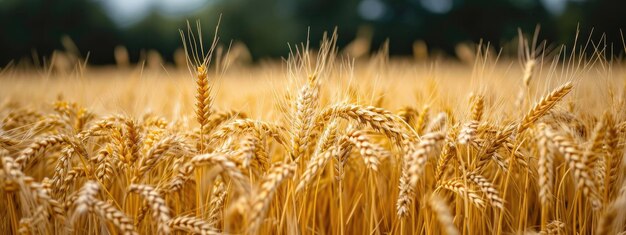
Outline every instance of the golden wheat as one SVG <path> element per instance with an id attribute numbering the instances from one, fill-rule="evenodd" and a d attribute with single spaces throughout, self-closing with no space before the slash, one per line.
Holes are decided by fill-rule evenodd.
<path id="1" fill-rule="evenodd" d="M 60 234 L 462 234 L 618 234 L 626 231 L 623 153 L 626 131 L 624 75 L 622 60 L 606 56 L 600 49 L 584 55 L 575 50 L 572 58 L 562 62 L 565 49 L 540 55 L 523 42 L 520 69 L 511 68 L 512 59 L 506 56 L 491 62 L 491 49 L 478 47 L 475 67 L 439 59 L 430 63 L 402 58 L 389 58 L 385 49 L 370 58 L 346 59 L 336 50 L 336 35 L 323 39 L 317 52 L 305 44 L 294 48 L 285 62 L 268 61 L 252 66 L 235 63 L 233 69 L 225 72 L 229 59 L 215 36 L 208 50 L 203 47 L 201 33 L 182 33 L 190 72 L 163 65 L 166 70 L 94 67 L 72 76 L 55 72 L 41 73 L 18 70 L 0 74 L 0 229 L 3 233 Z"/>

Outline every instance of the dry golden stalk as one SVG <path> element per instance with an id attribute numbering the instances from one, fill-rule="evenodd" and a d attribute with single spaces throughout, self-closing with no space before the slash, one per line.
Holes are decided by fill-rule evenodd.
<path id="1" fill-rule="evenodd" d="M 438 158 L 435 174 L 436 183 L 440 181 L 445 173 L 447 166 L 450 161 L 456 157 L 456 141 L 459 130 L 458 129 L 458 124 L 449 130 L 446 137 L 445 142 L 443 146 L 440 154 Z"/>
<path id="2" fill-rule="evenodd" d="M 619 146 L 620 139 L 619 132 L 617 128 L 614 124 L 613 118 L 607 114 L 605 120 L 607 128 L 606 142 L 605 147 L 605 160 L 608 170 L 606 171 L 605 182 L 600 182 L 605 185 L 605 200 L 610 199 L 614 194 L 620 175 L 620 170 L 622 170 L 622 150 Z"/>
<path id="3" fill-rule="evenodd" d="M 31 131 L 36 133 L 40 133 L 51 132 L 57 130 L 64 130 L 69 129 L 67 122 L 69 121 L 66 119 L 57 115 L 51 115 L 47 116 L 43 119 L 37 122 L 30 130 Z"/>
<path id="4" fill-rule="evenodd" d="M 173 229 L 191 233 L 204 235 L 221 234 L 215 230 L 210 224 L 202 219 L 190 216 L 179 216 L 170 220 L 167 224 L 169 226 Z"/>
<path id="5" fill-rule="evenodd" d="M 442 149 L 442 150 L 438 158 L 438 161 L 436 171 L 436 181 L 439 182 L 443 177 L 447 168 L 448 163 L 453 159 L 456 157 L 456 145 L 446 143 Z"/>
<path id="6" fill-rule="evenodd" d="M 581 189 L 586 197 L 587 196 L 594 210 L 599 209 L 602 205 L 593 176 L 591 169 L 587 168 L 587 163 L 581 150 L 579 149 L 577 144 L 573 141 L 569 135 L 559 134 L 550 129 L 546 129 L 545 134 L 552 143 L 557 147 L 559 151 L 565 158 L 570 168 L 574 173 L 574 177 L 577 183 L 577 188 Z"/>
<path id="7" fill-rule="evenodd" d="M 424 130 L 426 126 L 426 123 L 430 122 L 429 121 L 429 114 L 430 106 L 424 106 L 424 107 L 417 118 L 416 122 L 415 127 L 416 132 L 420 134 L 423 133 Z"/>
<path id="8" fill-rule="evenodd" d="M 337 120 L 333 119 L 325 128 L 322 134 L 318 139 L 313 154 L 313 156 L 320 154 L 326 151 L 336 144 L 337 138 Z"/>
<path id="9" fill-rule="evenodd" d="M 329 123 L 324 129 L 321 136 L 319 136 L 318 140 L 312 155 L 303 174 L 300 179 L 300 182 L 296 188 L 296 192 L 298 192 L 305 186 L 309 183 L 312 177 L 316 176 L 319 169 L 323 169 L 331 155 L 333 150 L 329 149 L 336 143 L 337 139 L 337 119 L 332 118 Z"/>
<path id="10" fill-rule="evenodd" d="M 603 212 L 600 217 L 599 222 L 596 227 L 596 234 L 601 235 L 615 234 L 616 230 L 616 223 L 619 219 L 621 212 L 623 216 L 623 208 L 626 207 L 626 187 L 623 187 L 618 196 Z"/>
<path id="11" fill-rule="evenodd" d="M 496 152 L 499 148 L 503 146 L 506 141 L 510 138 L 513 133 L 515 126 L 509 125 L 503 129 L 498 131 L 496 135 L 490 143 L 486 146 L 481 154 L 475 163 L 475 169 L 480 170 L 486 166 L 490 159 L 495 160 L 497 164 L 503 168 L 503 170 L 508 171 L 508 166 L 501 157 Z"/>
<path id="12" fill-rule="evenodd" d="M 605 144 L 607 135 L 606 131 L 607 131 L 606 121 L 602 121 L 597 123 L 595 127 L 588 146 L 585 150 L 584 154 L 584 158 L 588 160 L 588 168 L 595 169 L 597 161 L 598 161 L 602 153 L 602 149 Z"/>
<path id="13" fill-rule="evenodd" d="M 524 65 L 523 78 L 524 85 L 527 87 L 530 85 L 530 82 L 533 74 L 534 68 L 536 64 L 536 60 L 533 58 L 529 58 Z"/>
<path id="14" fill-rule="evenodd" d="M 625 121 L 623 122 L 622 122 L 616 125 L 616 129 L 620 132 L 626 132 L 626 121 Z"/>
<path id="15" fill-rule="evenodd" d="M 40 204 L 47 204 L 55 217 L 61 221 L 65 221 L 65 217 L 64 210 L 60 202 L 53 198 L 49 195 L 49 191 L 43 188 L 43 186 L 39 183 L 35 182 L 32 178 L 28 177 L 24 177 L 24 181 L 33 197 L 36 202 Z"/>
<path id="16" fill-rule="evenodd" d="M 143 140 L 142 152 L 145 153 L 154 147 L 155 143 L 156 143 L 162 139 L 166 133 L 166 129 L 165 129 L 158 127 L 147 127 L 148 129 L 146 132 L 145 137 Z"/>
<path id="17" fill-rule="evenodd" d="M 241 191 L 247 193 L 250 191 L 250 187 L 245 176 L 241 172 L 237 167 L 235 163 L 229 160 L 227 156 L 230 153 L 212 153 L 210 154 L 206 154 L 194 156 L 191 160 L 191 163 L 197 167 L 207 165 L 217 166 L 221 167 L 223 171 L 231 180 L 236 187 Z"/>
<path id="18" fill-rule="evenodd" d="M 135 227 L 139 227 L 139 226 L 144 219 L 147 214 L 149 209 L 150 209 L 150 203 L 147 201 L 143 201 L 142 205 L 139 209 L 137 213 L 133 222 Z"/>
<path id="19" fill-rule="evenodd" d="M 485 207 L 485 203 L 483 199 L 477 194 L 473 191 L 468 188 L 463 182 L 462 180 L 458 179 L 454 180 L 452 180 L 446 181 L 440 184 L 438 188 L 439 189 L 447 189 L 458 194 L 465 200 L 467 200 L 471 202 L 478 208 L 483 208 Z"/>
<path id="20" fill-rule="evenodd" d="M 257 138 L 253 136 L 245 136 L 241 141 L 240 148 L 238 152 L 242 158 L 242 164 L 243 168 L 248 168 L 252 162 L 255 158 L 255 151 L 258 139 L 259 138 Z M 261 166 L 265 166 L 265 164 L 261 163 L 257 165 Z"/>
<path id="21" fill-rule="evenodd" d="M 153 187 L 146 185 L 141 185 L 133 184 L 129 186 L 129 192 L 140 194 L 149 204 L 153 212 L 152 214 L 154 219 L 157 223 L 158 232 L 161 234 L 170 234 L 170 228 L 167 224 L 170 219 L 170 209 L 166 206 L 165 201 L 160 195 Z"/>
<path id="22" fill-rule="evenodd" d="M 86 174 L 85 170 L 74 170 L 75 169 L 68 171 L 68 172 L 62 183 L 59 187 L 57 195 L 62 195 L 60 196 L 66 197 L 71 188 L 77 180 L 81 178 L 82 177 L 86 176 Z"/>
<path id="23" fill-rule="evenodd" d="M 300 177 L 298 184 L 296 188 L 296 192 L 298 192 L 305 188 L 313 179 L 317 174 L 320 169 L 323 169 L 327 162 L 333 155 L 337 154 L 335 147 L 330 147 L 329 149 L 322 153 L 314 155 L 309 161 L 305 170 Z"/>
<path id="24" fill-rule="evenodd" d="M 210 116 L 204 131 L 206 131 L 203 133 L 207 134 L 217 127 L 230 120 L 237 119 L 243 119 L 248 118 L 246 114 L 242 112 L 233 110 L 217 112 Z"/>
<path id="25" fill-rule="evenodd" d="M 211 114 L 211 108 L 212 102 L 211 91 L 212 87 L 209 85 L 207 73 L 207 68 L 204 63 L 196 68 L 196 77 L 197 75 L 196 84 L 197 88 L 195 114 L 196 112 L 196 119 L 200 125 L 200 132 L 202 137 L 204 132 L 205 134 L 205 129 L 207 126 L 208 119 Z M 204 149 L 204 140 L 205 139 L 201 138 L 200 145 L 200 153 L 203 153 Z"/>
<path id="26" fill-rule="evenodd" d="M 410 126 L 413 127 L 415 127 L 416 122 L 419 115 L 418 111 L 411 107 L 407 107 L 409 106 L 405 107 L 404 107 L 397 112 L 397 115 L 405 122 Z"/>
<path id="27" fill-rule="evenodd" d="M 13 148 L 13 146 L 19 145 L 20 143 L 20 141 L 7 136 L 1 135 L 0 136 L 0 148 L 3 148 L 9 150 Z"/>
<path id="28" fill-rule="evenodd" d="M 77 198 L 74 202 L 76 208 L 75 213 L 81 214 L 89 211 L 93 211 L 94 209 L 96 197 L 99 192 L 99 186 L 96 182 L 92 181 L 87 181 L 80 190 Z"/>
<path id="29" fill-rule="evenodd" d="M 435 118 L 433 118 L 424 131 L 426 133 L 441 131 L 445 126 L 448 120 L 448 117 L 446 113 L 444 112 L 439 112 Z"/>
<path id="30" fill-rule="evenodd" d="M 223 209 L 227 193 L 224 182 L 218 179 L 214 183 L 212 191 L 211 200 L 209 204 L 210 208 L 208 219 L 209 223 L 216 223 L 220 219 L 222 210 Z"/>
<path id="31" fill-rule="evenodd" d="M 128 118 L 124 120 L 124 129 L 123 142 L 125 151 L 122 156 L 123 156 L 123 162 L 130 166 L 134 164 L 139 157 L 140 159 L 140 151 L 141 141 L 139 131 L 139 127 L 136 121 L 132 119 Z"/>
<path id="32" fill-rule="evenodd" d="M 51 210 L 53 215 L 59 220 L 64 221 L 65 217 L 64 210 L 62 206 L 57 200 L 52 198 L 49 192 L 42 184 L 35 181 L 32 177 L 24 175 L 19 166 L 11 157 L 5 156 L 1 158 L 4 172 L 9 180 L 15 181 L 19 186 L 26 196 L 31 198 L 35 202 L 38 204 L 47 205 L 50 210 Z"/>
<path id="33" fill-rule="evenodd" d="M 511 155 L 517 164 L 521 166 L 522 169 L 524 169 L 528 170 L 529 168 L 528 162 L 526 157 L 519 151 L 519 146 L 515 146 L 511 139 L 507 139 L 502 145 L 507 152 Z M 529 170 L 529 174 L 533 174 L 533 172 Z M 508 169 L 508 165 L 506 168 Z"/>
<path id="34" fill-rule="evenodd" d="M 544 235 L 554 235 L 563 234 L 566 226 L 565 223 L 562 222 L 557 220 L 554 220 L 547 225 L 545 231 L 541 231 L 540 234 Z"/>
<path id="35" fill-rule="evenodd" d="M 572 90 L 573 86 L 571 82 L 568 82 L 557 88 L 544 97 L 537 103 L 534 106 L 522 119 L 519 124 L 517 128 L 517 132 L 518 134 L 523 132 L 539 119 L 543 116 L 553 107 L 566 95 Z"/>
<path id="36" fill-rule="evenodd" d="M 428 201 L 430 207 L 433 211 L 438 221 L 447 235 L 456 235 L 460 234 L 457 228 L 454 224 L 454 217 L 445 202 L 437 196 L 432 195 Z"/>
<path id="37" fill-rule="evenodd" d="M 399 195 L 396 203 L 397 215 L 402 218 L 409 216 L 409 209 L 412 204 L 415 191 L 410 185 L 409 182 L 410 178 L 407 171 L 405 171 L 403 166 L 402 174 L 399 180 Z"/>
<path id="38" fill-rule="evenodd" d="M 476 134 L 479 125 L 478 121 L 472 120 L 465 123 L 459 134 L 458 139 L 459 144 L 465 145 L 471 142 Z"/>
<path id="39" fill-rule="evenodd" d="M 18 233 L 21 234 L 37 234 L 35 233 L 36 229 L 36 226 L 46 225 L 45 224 L 50 216 L 50 215 L 45 207 L 40 205 L 36 208 L 31 217 L 27 217 L 21 218 L 19 224 L 20 224 L 20 228 L 18 229 Z"/>
<path id="40" fill-rule="evenodd" d="M 484 108 L 484 96 L 480 95 L 477 95 L 472 97 L 472 105 L 470 119 L 474 121 L 479 122 L 482 120 Z"/>
<path id="41" fill-rule="evenodd" d="M 268 209 L 269 205 L 273 198 L 275 192 L 284 180 L 285 180 L 292 176 L 296 169 L 296 165 L 283 163 L 274 167 L 267 173 L 263 179 L 259 190 L 252 201 L 251 210 L 251 217 L 250 215 L 251 222 L 250 231 L 256 231 L 260 227 L 263 221 L 265 215 Z"/>
<path id="42" fill-rule="evenodd" d="M 285 145 L 285 140 L 282 134 L 282 129 L 276 125 L 256 120 L 248 119 L 239 119 L 222 126 L 213 133 L 210 138 L 212 140 L 218 140 L 222 141 L 228 139 L 229 136 L 237 134 L 246 132 L 252 130 L 260 132 L 275 139 L 279 143 Z"/>
<path id="43" fill-rule="evenodd" d="M 169 182 L 166 188 L 167 188 L 168 192 L 172 193 L 181 190 L 184 184 L 188 179 L 189 177 L 193 172 L 195 168 L 194 166 L 195 165 L 190 162 L 186 162 L 177 168 L 178 172 L 175 174 Z"/>
<path id="44" fill-rule="evenodd" d="M 397 202 L 397 214 L 401 217 L 408 215 L 408 208 L 410 207 L 411 201 L 414 196 L 412 192 L 416 190 L 418 181 L 422 173 L 423 173 L 427 158 L 431 152 L 435 149 L 436 145 L 444 139 L 444 134 L 438 132 L 436 133 L 430 133 L 422 136 L 420 141 L 414 151 L 406 153 L 405 157 L 406 159 L 402 162 L 408 167 L 403 167 L 402 178 L 409 177 L 406 179 L 401 179 L 400 192 Z"/>
<path id="45" fill-rule="evenodd" d="M 437 132 L 435 133 L 430 133 L 422 136 L 420 141 L 417 146 L 414 152 L 407 153 L 407 162 L 409 166 L 408 171 L 410 178 L 410 185 L 414 188 L 416 187 L 418 179 L 423 171 L 428 155 L 435 149 L 437 144 L 444 140 L 444 134 Z"/>
<path id="46" fill-rule="evenodd" d="M 105 119 L 96 122 L 89 128 L 77 134 L 77 138 L 84 141 L 85 140 L 89 137 L 98 135 L 103 134 L 101 135 L 107 134 L 102 132 L 104 132 L 110 131 L 113 127 L 113 122 L 109 120 Z"/>
<path id="47" fill-rule="evenodd" d="M 41 139 L 30 144 L 26 149 L 22 150 L 19 156 L 15 160 L 16 163 L 20 165 L 20 169 L 24 169 L 32 160 L 37 154 L 47 149 L 58 145 L 67 144 L 71 141 L 69 137 L 65 135 L 55 135 L 51 136 L 45 137 Z"/>
<path id="48" fill-rule="evenodd" d="M 96 115 L 88 110 L 84 108 L 80 108 L 77 112 L 76 117 L 76 119 L 73 127 L 76 132 L 81 132 L 89 122 L 96 118 Z"/>
<path id="49" fill-rule="evenodd" d="M 42 114 L 34 110 L 19 109 L 12 111 L 2 120 L 3 125 L 2 126 L 2 130 L 11 130 L 27 126 L 38 121 L 42 119 Z"/>
<path id="50" fill-rule="evenodd" d="M 401 145 L 403 139 L 407 139 L 407 134 L 403 132 L 398 123 L 399 117 L 384 109 L 371 106 L 363 106 L 348 104 L 339 104 L 328 108 L 318 115 L 318 120 L 314 123 L 327 123 L 333 117 L 340 117 L 349 120 L 355 120 L 359 123 L 368 125 L 375 130 L 384 134 L 389 138 L 393 140 L 397 145 Z"/>
<path id="51" fill-rule="evenodd" d="M 70 162 L 71 160 L 72 155 L 74 154 L 74 150 L 71 148 L 65 147 L 62 151 L 62 155 L 58 158 L 54 174 L 52 178 L 52 186 L 55 190 L 58 189 L 58 188 L 61 183 L 63 177 L 64 179 L 66 175 L 68 170 L 71 166 Z"/>
<path id="52" fill-rule="evenodd" d="M 334 168 L 335 172 L 335 178 L 339 181 L 343 180 L 344 174 L 345 172 L 344 167 L 348 159 L 353 148 L 353 146 L 348 139 L 348 137 L 344 135 L 343 137 L 339 139 L 336 148 L 330 154 L 335 160 Z M 328 150 L 330 151 L 332 149 L 332 148 Z"/>
<path id="53" fill-rule="evenodd" d="M 554 161 L 553 156 L 549 154 L 548 138 L 545 134 L 545 124 L 540 124 L 538 130 L 539 130 L 537 144 L 539 149 L 538 170 L 539 177 L 538 175 L 539 196 L 542 207 L 546 207 L 551 204 L 553 193 L 552 195 L 552 190 L 554 182 Z"/>
<path id="54" fill-rule="evenodd" d="M 362 157 L 367 168 L 374 171 L 378 171 L 378 166 L 380 163 L 377 154 L 376 148 L 369 137 L 368 137 L 364 131 L 358 131 L 354 129 L 347 133 L 349 141 L 358 149 Z"/>
<path id="55" fill-rule="evenodd" d="M 474 172 L 469 172 L 471 173 L 466 174 L 466 178 L 471 182 L 477 185 L 480 189 L 486 196 L 489 201 L 490 201 L 491 205 L 502 210 L 504 205 L 504 200 L 500 197 L 500 193 L 490 181 L 485 177 Z"/>
<path id="56" fill-rule="evenodd" d="M 3 176 L 5 176 L 10 179 L 22 181 L 24 176 L 25 176 L 20 167 L 12 157 L 10 157 L 6 150 L 0 150 L 0 156 L 2 161 L 3 171 Z"/>
<path id="57" fill-rule="evenodd" d="M 104 219 L 105 219 L 113 224 L 120 230 L 121 234 L 128 235 L 137 235 L 139 234 L 136 230 L 132 222 L 126 215 L 116 208 L 108 203 L 94 198 L 93 207 L 93 211 L 99 216 Z"/>
<path id="58" fill-rule="evenodd" d="M 165 157 L 168 152 L 180 151 L 185 152 L 185 147 L 184 140 L 180 137 L 176 135 L 172 135 L 162 139 L 149 149 L 144 158 L 142 158 L 139 165 L 138 170 L 132 181 L 134 182 L 138 182 L 152 169 L 157 165 L 159 161 L 163 161 Z"/>
<path id="59" fill-rule="evenodd" d="M 116 158 L 119 162 L 124 162 L 124 154 L 126 151 L 126 149 L 123 136 L 122 135 L 122 129 L 118 127 L 113 127 L 110 138 L 111 138 L 111 142 L 112 150 L 111 155 Z"/>
<path id="60" fill-rule="evenodd" d="M 583 159 L 586 159 L 587 166 L 591 171 L 597 182 L 598 189 L 599 193 L 603 193 L 605 190 L 605 184 L 604 186 L 606 171 L 606 165 L 605 158 L 602 157 L 603 151 L 603 147 L 605 146 L 607 134 L 607 130 L 606 121 L 602 120 L 596 124 L 594 130 L 587 146 L 584 150 L 584 154 Z M 607 118 L 606 114 L 603 118 Z"/>
<path id="61" fill-rule="evenodd" d="M 293 121 L 292 131 L 291 146 L 292 146 L 291 159 L 299 159 L 302 155 L 307 153 L 313 129 L 313 123 L 315 111 L 319 105 L 319 83 L 316 75 L 314 75 L 309 77 L 306 85 L 301 88 L 295 103 L 295 113 Z"/>
<path id="62" fill-rule="evenodd" d="M 101 182 L 105 185 L 109 185 L 113 176 L 115 170 L 113 162 L 113 158 L 111 155 L 113 151 L 111 145 L 107 145 L 99 151 L 96 157 L 96 162 L 97 166 L 95 172 L 97 180 Z"/>

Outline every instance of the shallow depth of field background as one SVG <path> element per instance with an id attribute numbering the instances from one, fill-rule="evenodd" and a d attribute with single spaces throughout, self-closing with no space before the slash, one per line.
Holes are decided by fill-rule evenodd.
<path id="1" fill-rule="evenodd" d="M 596 39 L 606 32 L 607 41 L 620 45 L 619 29 L 626 24 L 626 17 L 621 11 L 626 8 L 626 2 L 619 0 L 348 0 L 344 1 L 324 0 L 179 0 L 138 0 L 134 1 L 116 0 L 1 0 L 0 5 L 0 68 L 10 63 L 43 65 L 45 60 L 50 61 L 54 50 L 67 50 L 69 46 L 85 59 L 89 53 L 89 64 L 114 64 L 114 47 L 121 45 L 127 48 L 132 63 L 146 60 L 150 53 L 157 52 L 165 62 L 173 63 L 175 51 L 182 46 L 176 29 L 185 28 L 185 21 L 200 19 L 205 27 L 205 32 L 208 36 L 222 13 L 220 35 L 223 43 L 240 42 L 248 48 L 252 60 L 257 61 L 270 57 L 285 57 L 289 50 L 287 43 L 293 44 L 305 41 L 309 30 L 313 45 L 317 44 L 323 32 L 338 27 L 338 44 L 341 49 L 360 35 L 374 51 L 389 37 L 390 43 L 389 51 L 395 55 L 411 55 L 414 42 L 424 41 L 432 55 L 455 55 L 456 44 L 466 42 L 477 43 L 482 39 L 491 43 L 497 48 L 508 45 L 517 35 L 517 29 L 521 28 L 525 32 L 533 32 L 536 25 L 541 24 L 541 38 L 555 45 L 566 43 L 571 45 L 578 26 L 585 37 L 594 29 Z"/>

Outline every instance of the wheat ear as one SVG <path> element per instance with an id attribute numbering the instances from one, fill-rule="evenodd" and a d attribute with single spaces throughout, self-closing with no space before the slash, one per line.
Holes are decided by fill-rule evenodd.
<path id="1" fill-rule="evenodd" d="M 587 196 L 592 205 L 593 209 L 597 210 L 602 206 L 593 177 L 593 175 L 587 165 L 586 159 L 576 143 L 575 144 L 569 135 L 559 134 L 550 129 L 546 129 L 545 134 L 558 149 L 560 153 L 564 156 L 569 166 L 574 172 L 574 176 L 577 183 L 577 188 L 582 189 L 585 196 Z"/>
<path id="2" fill-rule="evenodd" d="M 460 234 L 457 228 L 454 224 L 454 217 L 450 211 L 450 210 L 444 201 L 438 197 L 433 194 L 428 201 L 428 204 L 433 211 L 438 221 L 447 235 L 458 235 Z"/>
<path id="3" fill-rule="evenodd" d="M 173 229 L 183 231 L 190 233 L 205 235 L 221 234 L 216 231 L 209 223 L 202 219 L 190 216 L 179 216 L 170 220 L 167 224 L 169 226 Z"/>
<path id="4" fill-rule="evenodd" d="M 129 187 L 129 192 L 137 193 L 143 197 L 148 203 L 153 211 L 153 215 L 154 219 L 157 223 L 158 232 L 161 234 L 170 234 L 170 227 L 166 224 L 170 219 L 170 209 L 166 206 L 165 201 L 156 190 L 152 187 L 147 185 L 143 185 L 131 184 Z"/>
<path id="5" fill-rule="evenodd" d="M 256 231 L 260 227 L 263 220 L 264 216 L 268 209 L 269 205 L 273 198 L 275 192 L 284 180 L 288 179 L 295 172 L 296 166 L 291 164 L 282 164 L 274 167 L 267 173 L 263 179 L 259 190 L 252 202 L 251 209 L 251 231 Z"/>
<path id="6" fill-rule="evenodd" d="M 534 106 L 522 119 L 517 128 L 517 133 L 521 133 L 531 126 L 536 121 L 543 116 L 572 90 L 573 86 L 571 82 L 568 82 L 555 89 L 551 92 L 545 96 L 537 103 Z"/>
<path id="7" fill-rule="evenodd" d="M 407 216 L 411 202 L 410 198 L 414 197 L 413 193 L 417 187 L 417 183 L 424 169 L 428 155 L 435 149 L 436 145 L 444 139 L 444 135 L 438 132 L 436 133 L 430 133 L 422 136 L 420 141 L 414 151 L 406 153 L 405 158 L 407 159 L 402 162 L 407 166 L 403 166 L 402 178 L 400 184 L 400 193 L 398 197 L 396 208 L 397 208 L 397 214 L 402 217 Z"/>

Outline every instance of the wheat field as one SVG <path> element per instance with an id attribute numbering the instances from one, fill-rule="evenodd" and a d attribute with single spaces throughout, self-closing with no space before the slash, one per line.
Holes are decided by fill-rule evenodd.
<path id="1" fill-rule="evenodd" d="M 322 40 L 319 50 L 298 44 L 283 61 L 264 61 L 255 65 L 243 65 L 216 43 L 205 42 L 204 47 L 184 33 L 189 68 L 136 66 L 96 67 L 79 62 L 71 70 L 6 68 L 0 71 L 0 229 L 5 234 L 415 234 L 617 234 L 626 232 L 626 192 L 623 161 L 626 124 L 625 64 L 606 43 L 582 40 L 571 47 L 547 47 L 521 40 L 519 56 L 503 56 L 486 46 L 478 46 L 463 60 L 389 57 L 385 47 L 371 56 L 355 59 L 344 55 L 335 45 L 336 34 Z"/>

